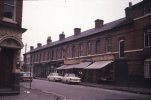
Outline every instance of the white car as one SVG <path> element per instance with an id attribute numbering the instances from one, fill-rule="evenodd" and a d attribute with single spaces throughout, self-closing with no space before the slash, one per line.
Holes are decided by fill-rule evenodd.
<path id="1" fill-rule="evenodd" d="M 65 74 L 63 78 L 62 77 L 62 82 L 69 83 L 77 83 L 77 84 L 81 82 L 81 78 L 78 77 L 74 74 L 72 74 L 68 73 L 70 74 Z"/>
<path id="2" fill-rule="evenodd" d="M 57 73 L 50 73 L 47 77 L 48 80 L 51 81 L 61 81 L 62 80 L 62 76 L 61 76 Z"/>

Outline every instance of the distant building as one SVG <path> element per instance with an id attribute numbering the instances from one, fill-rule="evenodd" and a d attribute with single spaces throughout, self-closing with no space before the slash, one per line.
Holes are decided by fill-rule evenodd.
<path id="1" fill-rule="evenodd" d="M 149 85 L 151 82 L 151 0 L 144 0 L 133 6 L 131 2 L 125 10 L 126 17 L 119 19 L 109 23 L 104 24 L 104 21 L 99 19 L 95 20 L 95 24 L 94 28 L 87 30 L 82 32 L 80 28 L 74 28 L 74 36 L 65 37 L 65 34 L 63 33 L 59 35 L 59 40 L 54 42 L 51 41 L 51 37 L 48 37 L 46 45 L 38 44 L 36 48 L 29 51 L 28 54 L 30 54 L 31 62 L 32 68 L 33 66 L 33 71 L 36 77 L 46 77 L 50 72 L 57 71 L 63 74 L 66 73 L 75 73 L 79 75 L 82 79 L 82 81 L 89 82 L 94 82 L 98 83 L 105 82 L 120 84 L 127 84 L 131 83 L 144 84 Z"/>
<path id="2" fill-rule="evenodd" d="M 20 54 L 21 50 L 23 47 L 22 38 L 22 34 L 27 30 L 23 28 L 21 28 L 22 20 L 22 12 L 23 0 L 0 0 L 0 94 L 15 93 L 19 93 L 20 91 L 19 78 Z"/>

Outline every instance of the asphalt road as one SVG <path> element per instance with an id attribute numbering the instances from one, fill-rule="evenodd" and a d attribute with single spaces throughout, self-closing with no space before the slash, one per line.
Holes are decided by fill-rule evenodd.
<path id="1" fill-rule="evenodd" d="M 44 80 L 40 80 L 34 79 L 31 85 L 33 89 L 38 89 L 47 93 L 50 93 L 61 96 L 67 100 L 103 100 L 118 99 L 123 100 L 128 99 L 132 99 L 139 100 L 137 99 L 147 100 L 145 99 L 151 100 L 151 96 L 147 95 L 132 93 L 121 91 L 111 90 L 99 88 L 85 86 L 77 85 L 66 84 L 59 82 L 51 82 Z M 30 86 L 29 83 L 25 82 L 24 83 L 20 83 L 23 85 L 27 87 Z"/>

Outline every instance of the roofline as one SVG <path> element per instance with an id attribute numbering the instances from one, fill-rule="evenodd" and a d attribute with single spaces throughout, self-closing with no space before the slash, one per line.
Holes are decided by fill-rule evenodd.
<path id="1" fill-rule="evenodd" d="M 130 22 L 123 23 L 114 27 L 110 29 L 101 31 L 91 34 L 87 35 L 88 36 L 83 36 L 78 38 L 70 39 L 72 40 L 65 41 L 66 39 L 71 37 L 75 35 L 72 35 L 68 37 L 67 36 L 64 40 L 63 39 L 61 43 L 59 43 L 55 44 L 55 43 L 61 41 L 59 40 L 55 41 L 50 44 L 46 44 L 40 47 L 34 49 L 34 50 L 27 52 L 27 54 L 32 53 L 43 50 L 47 48 L 52 47 L 66 43 L 77 40 L 82 38 L 87 37 L 94 35 L 98 33 L 102 33 L 108 31 L 119 28 L 120 27 L 122 27 L 133 22 L 134 21 L 128 21 Z M 105 25 L 112 23 L 113 23 L 119 20 L 123 19 L 127 20 L 126 19 L 125 17 L 118 19 L 114 21 L 104 24 Z M 81 34 L 87 31 L 94 29 L 93 27 L 92 29 L 91 29 L 81 32 Z"/>

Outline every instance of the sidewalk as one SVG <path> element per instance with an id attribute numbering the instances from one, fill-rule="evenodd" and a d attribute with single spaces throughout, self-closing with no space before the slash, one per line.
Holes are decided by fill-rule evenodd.
<path id="1" fill-rule="evenodd" d="M 61 100 L 61 99 L 51 94 L 42 92 L 43 91 L 33 89 L 29 89 L 21 86 L 20 93 L 21 94 L 15 95 L 11 95 L 7 96 L 9 95 L 5 96 L 0 96 L 0 100 Z"/>
<path id="2" fill-rule="evenodd" d="M 82 82 L 84 83 L 80 83 L 80 85 L 94 87 L 106 89 L 114 90 L 125 91 L 135 93 L 142 94 L 151 95 L 151 89 L 143 88 L 129 87 L 118 86 L 112 85 L 101 84 L 91 83 L 86 83 Z"/>

